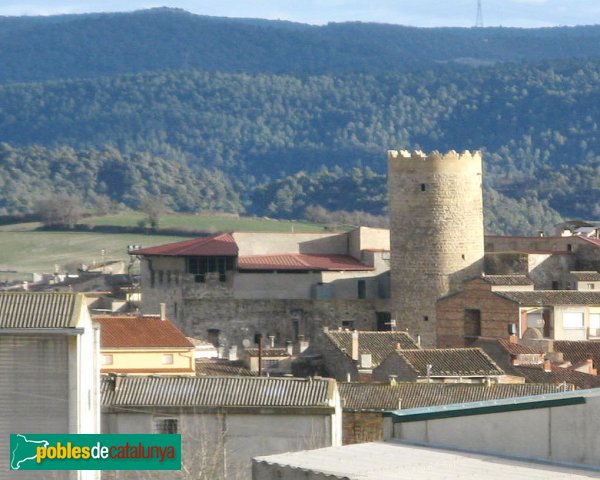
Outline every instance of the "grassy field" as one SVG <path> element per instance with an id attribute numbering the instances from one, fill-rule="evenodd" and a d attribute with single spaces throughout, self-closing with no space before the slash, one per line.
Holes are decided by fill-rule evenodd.
<path id="1" fill-rule="evenodd" d="M 57 269 L 62 272 L 67 265 L 71 269 L 78 264 L 86 264 L 99 263 L 103 260 L 129 260 L 127 253 L 127 244 L 138 244 L 146 247 L 184 240 L 193 237 L 177 237 L 161 235 L 126 234 L 114 234 L 94 232 L 50 232 L 34 231 L 41 224 L 35 222 L 0 226 L 0 281 L 21 280 L 30 280 L 32 272 L 51 273 Z M 296 222 L 227 216 L 173 214 L 161 217 L 160 228 L 183 228 L 210 232 L 229 231 L 323 232 L 325 228 L 320 225 Z M 85 223 L 97 225 L 137 226 L 144 214 L 129 213 L 102 217 L 85 218 Z"/>
<path id="2" fill-rule="evenodd" d="M 278 232 L 322 232 L 326 228 L 322 225 L 304 222 L 296 222 L 263 218 L 230 216 L 226 215 L 178 214 L 171 214 L 160 217 L 159 228 L 181 228 L 209 232 L 239 231 Z M 80 223 L 93 225 L 138 226 L 146 217 L 141 213 L 124 213 L 121 214 L 87 218 Z"/>

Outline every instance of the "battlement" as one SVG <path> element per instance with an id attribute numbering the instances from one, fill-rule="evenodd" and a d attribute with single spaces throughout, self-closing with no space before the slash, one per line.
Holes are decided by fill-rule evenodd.
<path id="1" fill-rule="evenodd" d="M 447 171 L 456 169 L 476 171 L 480 173 L 482 166 L 482 156 L 481 151 L 470 151 L 466 150 L 461 153 L 451 150 L 446 153 L 441 153 L 436 150 L 429 153 L 425 153 L 419 150 L 410 152 L 405 150 L 389 150 L 388 155 L 389 169 L 399 168 L 412 170 L 431 171 Z"/>

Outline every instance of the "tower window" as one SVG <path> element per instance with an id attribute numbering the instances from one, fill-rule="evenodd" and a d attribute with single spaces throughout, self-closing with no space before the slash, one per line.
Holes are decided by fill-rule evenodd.
<path id="1" fill-rule="evenodd" d="M 420 189 L 421 187 L 421 190 L 422 192 L 426 191 L 426 184 L 422 183 Z"/>
<path id="2" fill-rule="evenodd" d="M 429 319 L 429 317 L 428 316 L 424 316 L 423 319 L 424 321 L 428 321 Z"/>
<path id="3" fill-rule="evenodd" d="M 463 254 L 461 256 L 463 261 L 464 259 L 465 261 L 465 254 Z"/>

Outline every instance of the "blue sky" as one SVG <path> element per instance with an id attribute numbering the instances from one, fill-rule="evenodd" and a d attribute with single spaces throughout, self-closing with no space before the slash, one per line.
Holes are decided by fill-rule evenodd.
<path id="1" fill-rule="evenodd" d="M 389 23 L 419 26 L 473 26 L 475 22 L 477 0 L 181 0 L 177 1 L 161 0 L 0 0 L 0 15 L 47 15 L 63 13 L 77 13 L 119 11 L 129 11 L 162 6 L 177 7 L 198 14 L 233 17 L 246 17 L 287 20 L 305 23 L 322 24 L 329 22 L 356 21 Z M 600 0 L 482 0 L 484 26 L 499 26 L 536 27 L 566 25 L 600 24 Z"/>

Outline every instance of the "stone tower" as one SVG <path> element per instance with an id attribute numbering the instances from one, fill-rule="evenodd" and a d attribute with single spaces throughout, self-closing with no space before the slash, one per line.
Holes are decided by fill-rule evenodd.
<path id="1" fill-rule="evenodd" d="M 426 155 L 422 152 L 388 151 L 388 184 L 391 246 L 391 309 L 397 330 L 408 330 L 413 337 L 419 335 L 423 346 L 435 346 L 437 342 L 435 305 L 438 298 L 459 289 L 464 280 L 478 276 L 483 272 L 484 244 L 482 187 L 482 157 L 479 151 L 459 154 L 453 150 L 444 155 L 436 151 Z"/>

